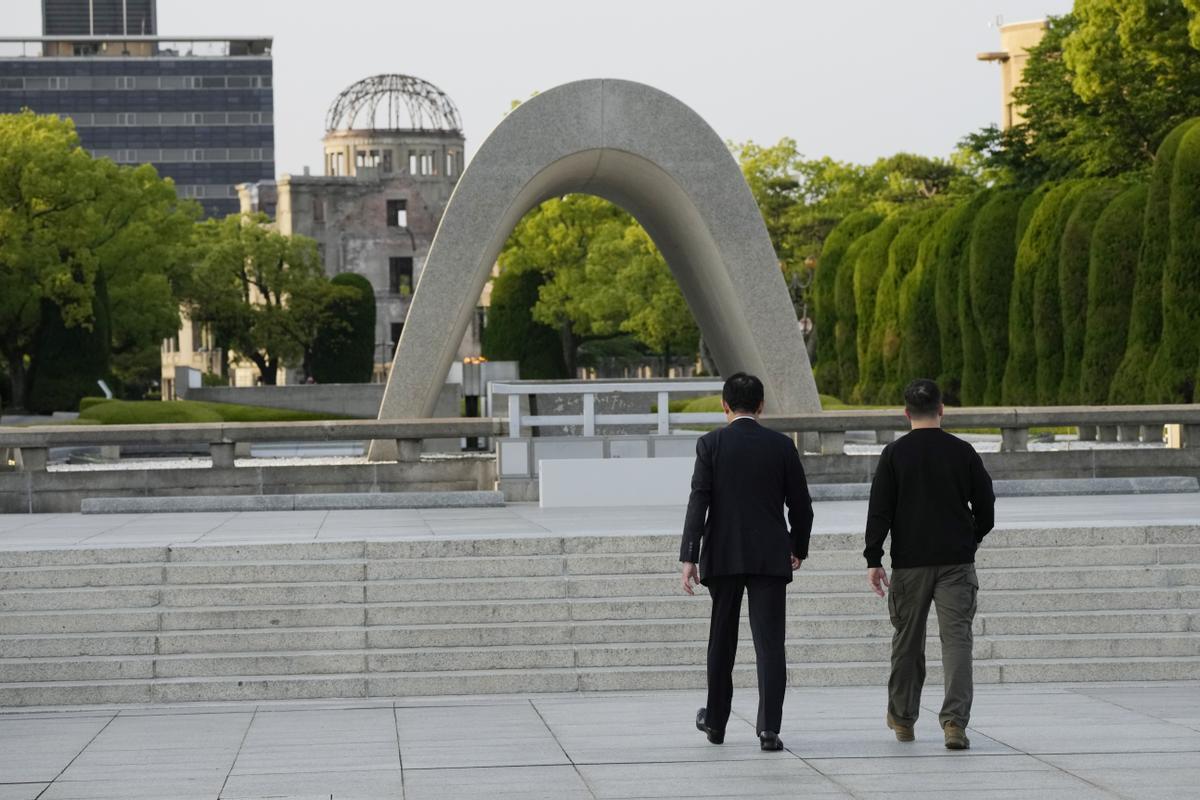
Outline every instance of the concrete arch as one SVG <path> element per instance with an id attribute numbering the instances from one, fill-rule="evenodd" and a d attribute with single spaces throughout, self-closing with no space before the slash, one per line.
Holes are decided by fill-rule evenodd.
<path id="1" fill-rule="evenodd" d="M 512 229 L 529 210 L 549 198 L 570 193 L 592 193 L 620 205 L 639 220 L 664 255 L 723 374 L 744 370 L 763 377 L 768 413 L 793 413 L 820 410 L 819 398 L 795 315 L 762 217 L 738 166 L 722 140 L 694 111 L 670 95 L 635 82 L 593 79 L 562 85 L 532 98 L 509 114 L 485 141 L 462 176 L 448 204 L 426 260 L 398 346 L 379 418 L 428 417 L 494 262 Z"/>

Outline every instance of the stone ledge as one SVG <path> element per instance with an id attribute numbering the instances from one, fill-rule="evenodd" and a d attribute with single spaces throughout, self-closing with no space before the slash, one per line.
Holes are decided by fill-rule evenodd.
<path id="1" fill-rule="evenodd" d="M 1200 480 L 1194 477 L 1173 477 L 997 480 L 993 482 L 996 497 L 1075 496 L 1117 495 L 1134 494 L 1175 494 L 1200 492 Z M 870 499 L 870 483 L 842 483 L 838 484 L 810 484 L 810 492 L 814 501 L 849 501 Z"/>
<path id="2" fill-rule="evenodd" d="M 229 512 L 315 510 L 467 508 L 502 507 L 504 503 L 502 493 L 494 491 L 445 491 L 439 492 L 364 493 L 283 495 L 228 495 L 206 496 L 85 498 L 80 506 L 82 514 L 128 513 Z"/>

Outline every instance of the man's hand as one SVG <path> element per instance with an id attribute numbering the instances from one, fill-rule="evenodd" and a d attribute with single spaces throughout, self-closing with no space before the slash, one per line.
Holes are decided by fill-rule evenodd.
<path id="1" fill-rule="evenodd" d="M 885 569 L 881 567 L 872 567 L 868 569 L 867 577 L 869 585 L 875 594 L 880 597 L 884 597 L 886 588 L 890 587 L 890 583 L 887 576 Z"/>
<path id="2" fill-rule="evenodd" d="M 800 568 L 803 561 L 804 560 L 799 558 L 793 554 L 791 556 L 791 567 L 793 571 L 794 571 Z"/>
<path id="3" fill-rule="evenodd" d="M 694 595 L 693 586 L 699 583 L 700 577 L 697 563 L 692 562 L 683 562 L 682 569 L 682 585 L 685 592 L 690 595 Z"/>

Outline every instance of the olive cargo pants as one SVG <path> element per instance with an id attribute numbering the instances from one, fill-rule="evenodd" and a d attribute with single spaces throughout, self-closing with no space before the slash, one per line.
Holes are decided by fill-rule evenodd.
<path id="1" fill-rule="evenodd" d="M 931 602 L 936 606 L 942 654 L 945 696 L 939 719 L 942 726 L 951 721 L 965 728 L 969 721 L 973 695 L 972 657 L 973 641 L 972 625 L 977 606 L 978 580 L 973 563 L 893 569 L 888 597 L 888 607 L 894 631 L 892 650 L 888 711 L 899 724 L 912 726 L 919 716 L 921 694 L 926 675 L 925 647 L 927 619 Z"/>

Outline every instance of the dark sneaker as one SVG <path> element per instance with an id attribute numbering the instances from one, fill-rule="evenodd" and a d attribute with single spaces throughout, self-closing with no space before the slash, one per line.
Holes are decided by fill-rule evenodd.
<path id="1" fill-rule="evenodd" d="M 898 741 L 903 742 L 911 742 L 915 740 L 915 736 L 913 727 L 900 724 L 889 712 L 886 717 L 886 721 L 889 728 L 894 731 Z"/>
<path id="2" fill-rule="evenodd" d="M 965 731 L 962 727 L 953 722 L 947 722 L 943 727 L 944 731 L 945 747 L 952 750 L 965 750 L 970 748 L 970 743 Z"/>

